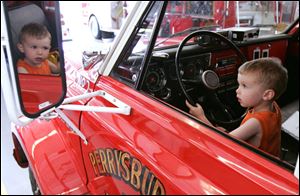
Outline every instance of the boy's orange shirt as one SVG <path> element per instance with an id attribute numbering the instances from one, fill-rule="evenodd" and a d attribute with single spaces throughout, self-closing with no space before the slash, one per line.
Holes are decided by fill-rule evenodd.
<path id="1" fill-rule="evenodd" d="M 247 113 L 241 124 L 242 124 L 251 118 L 255 118 L 255 119 L 259 120 L 263 132 L 261 141 L 259 147 L 261 149 L 269 153 L 278 157 L 280 156 L 281 136 L 281 114 L 280 109 L 276 102 L 272 102 L 275 109 L 275 112 L 266 111 L 253 113 L 254 112 L 250 109 Z"/>
<path id="2" fill-rule="evenodd" d="M 42 62 L 40 66 L 36 67 L 32 66 L 27 63 L 22 59 L 19 59 L 17 63 L 17 67 L 21 67 L 27 70 L 29 74 L 33 74 L 46 75 L 51 75 L 51 72 L 50 67 L 48 61 L 49 60 L 44 60 L 46 61 Z"/>

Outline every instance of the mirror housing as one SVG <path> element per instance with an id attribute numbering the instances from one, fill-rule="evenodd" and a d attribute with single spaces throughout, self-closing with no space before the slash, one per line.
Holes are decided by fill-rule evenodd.
<path id="1" fill-rule="evenodd" d="M 20 117 L 35 118 L 40 116 L 40 114 L 54 107 L 58 107 L 64 100 L 66 93 L 66 80 L 64 66 L 64 58 L 62 44 L 62 39 L 59 3 L 58 1 L 37 1 L 24 3 L 24 1 L 1 1 L 1 85 L 5 101 L 7 106 L 10 119 L 17 124 L 24 124 Z M 48 53 L 45 53 L 44 57 L 39 56 L 35 58 L 38 63 L 34 65 L 30 64 L 26 59 L 25 52 L 20 50 L 17 46 L 21 41 L 17 38 L 23 26 L 32 22 L 44 25 L 48 30 L 51 37 L 51 44 Z M 29 71 L 26 73 L 18 73 L 17 63 L 19 64 L 20 59 L 29 64 L 29 68 L 35 69 L 43 64 L 39 61 L 47 62 L 52 72 L 53 65 L 59 72 L 42 75 L 44 73 L 34 73 Z M 41 37 L 34 37 L 36 34 L 29 34 L 30 39 L 33 37 L 40 41 Z"/>

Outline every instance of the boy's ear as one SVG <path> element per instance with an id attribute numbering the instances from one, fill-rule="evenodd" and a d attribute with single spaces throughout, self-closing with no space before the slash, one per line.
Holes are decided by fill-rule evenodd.
<path id="1" fill-rule="evenodd" d="M 20 52 L 23 53 L 24 53 L 24 49 L 22 44 L 18 43 L 17 42 L 17 47 Z"/>
<path id="2" fill-rule="evenodd" d="M 265 89 L 263 96 L 263 100 L 268 101 L 273 99 L 275 95 L 275 91 L 272 89 L 267 89 L 266 91 Z"/>

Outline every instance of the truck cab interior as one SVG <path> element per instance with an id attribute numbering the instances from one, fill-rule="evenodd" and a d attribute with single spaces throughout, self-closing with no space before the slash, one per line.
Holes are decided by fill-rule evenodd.
<path id="1" fill-rule="evenodd" d="M 176 5 L 171 3 L 167 6 L 177 6 L 177 12 L 172 19 L 172 13 L 167 11 L 158 19 L 160 27 L 153 33 L 157 36 L 152 55 L 147 54 L 147 44 L 150 39 L 148 30 L 155 26 L 153 19 L 150 12 L 141 24 L 131 45 L 124 55 L 123 60 L 114 69 L 111 75 L 118 80 L 141 91 L 148 96 L 181 112 L 188 113 L 188 109 L 185 104 L 185 99 L 193 103 L 201 103 L 208 119 L 217 124 L 232 130 L 238 126 L 245 114 L 245 109 L 240 106 L 236 99 L 237 80 L 237 69 L 244 61 L 265 57 L 278 57 L 288 71 L 288 85 L 286 91 L 277 102 L 282 109 L 283 117 L 282 123 L 299 109 L 299 55 L 296 51 L 299 51 L 299 20 L 295 16 L 295 20 L 291 21 L 282 32 L 274 33 L 277 27 L 262 28 L 269 25 L 255 24 L 257 25 L 225 28 L 215 24 L 211 25 L 211 18 L 204 20 L 196 17 L 184 15 L 182 21 L 178 13 L 182 10 Z M 281 158 L 290 169 L 294 167 L 298 158 L 299 137 L 284 129 L 282 133 L 282 148 Z M 282 163 L 265 153 L 258 152 L 280 164 Z M 192 25 L 181 29 L 178 24 Z M 203 21 L 195 24 L 195 20 Z M 266 32 L 267 28 L 272 33 Z"/>

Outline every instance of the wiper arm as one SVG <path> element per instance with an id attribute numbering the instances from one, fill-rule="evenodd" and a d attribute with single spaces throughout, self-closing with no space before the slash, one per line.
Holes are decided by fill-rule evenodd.
<path id="1" fill-rule="evenodd" d="M 217 28 L 221 26 L 217 25 L 209 25 L 211 26 L 196 27 L 192 27 L 179 32 L 173 34 L 163 40 L 159 41 L 161 42 L 156 43 L 154 47 L 155 47 L 165 42 L 171 38 L 178 36 L 183 35 L 187 33 L 192 32 L 198 30 L 204 30 L 202 29 L 208 30 L 213 28 Z"/>

